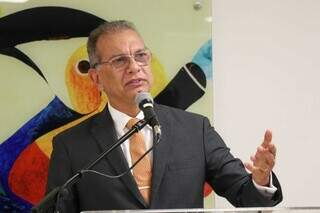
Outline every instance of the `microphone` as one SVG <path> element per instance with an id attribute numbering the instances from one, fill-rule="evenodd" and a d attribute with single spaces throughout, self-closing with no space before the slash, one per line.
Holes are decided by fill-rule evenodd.
<path id="1" fill-rule="evenodd" d="M 150 125 L 153 129 L 155 133 L 155 134 L 160 135 L 161 133 L 161 128 L 155 112 L 153 106 L 153 99 L 149 92 L 139 92 L 136 97 L 135 100 L 136 103 L 143 112 L 144 114 L 145 119 Z"/>

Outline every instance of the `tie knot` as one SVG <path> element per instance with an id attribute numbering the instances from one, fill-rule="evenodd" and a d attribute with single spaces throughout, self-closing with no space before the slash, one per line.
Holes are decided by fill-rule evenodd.
<path id="1" fill-rule="evenodd" d="M 136 118 L 132 118 L 127 122 L 126 127 L 129 129 L 131 129 L 134 125 L 135 124 L 140 120 Z"/>

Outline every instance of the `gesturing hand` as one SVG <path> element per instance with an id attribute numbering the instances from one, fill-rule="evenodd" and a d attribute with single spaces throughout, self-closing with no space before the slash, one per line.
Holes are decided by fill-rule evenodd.
<path id="1" fill-rule="evenodd" d="M 276 148 L 274 144 L 272 142 L 272 133 L 270 130 L 266 130 L 264 137 L 264 140 L 261 145 L 257 148 L 255 155 L 250 158 L 252 162 L 248 163 L 245 163 L 245 167 L 252 173 L 252 177 L 254 181 L 258 184 L 262 186 L 268 186 L 270 181 L 270 173 L 272 170 L 275 164 L 276 152 Z"/>

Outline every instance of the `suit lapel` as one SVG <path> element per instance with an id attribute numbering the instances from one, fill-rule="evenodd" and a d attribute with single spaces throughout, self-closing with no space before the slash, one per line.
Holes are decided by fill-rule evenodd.
<path id="1" fill-rule="evenodd" d="M 153 158 L 152 189 L 151 202 L 150 204 L 152 209 L 152 205 L 156 198 L 163 176 L 166 170 L 166 162 L 170 155 L 169 153 L 170 151 L 170 143 L 171 133 L 172 127 L 170 126 L 170 122 L 168 122 L 168 118 L 163 110 L 159 109 L 159 106 L 155 105 L 155 109 L 161 126 L 162 134 L 160 142 L 155 148 L 153 151 Z"/>
<path id="2" fill-rule="evenodd" d="M 117 140 L 116 131 L 114 127 L 113 121 L 107 107 L 100 113 L 99 113 L 94 121 L 95 122 L 91 129 L 92 136 L 94 137 L 101 149 L 103 151 L 111 147 Z M 123 173 L 124 171 L 128 170 L 128 164 L 122 150 L 120 146 L 113 151 L 106 157 L 107 160 L 110 164 L 117 174 Z M 139 202 L 146 207 L 148 207 L 144 200 L 131 173 L 130 172 L 120 178 L 123 183 Z"/>

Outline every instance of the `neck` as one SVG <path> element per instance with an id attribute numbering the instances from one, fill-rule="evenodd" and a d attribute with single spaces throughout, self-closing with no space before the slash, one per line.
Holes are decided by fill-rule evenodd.
<path id="1" fill-rule="evenodd" d="M 114 108 L 123 113 L 124 113 L 133 118 L 137 116 L 137 115 L 140 111 L 140 110 L 136 104 L 135 103 L 131 104 L 117 104 L 109 101 L 109 104 Z"/>

